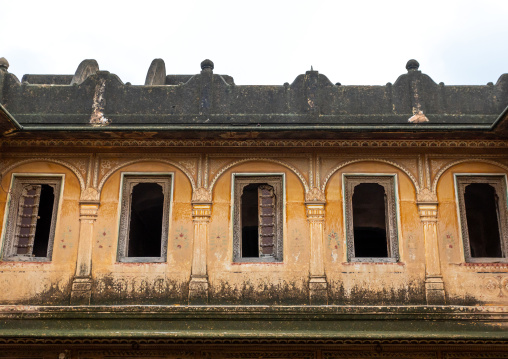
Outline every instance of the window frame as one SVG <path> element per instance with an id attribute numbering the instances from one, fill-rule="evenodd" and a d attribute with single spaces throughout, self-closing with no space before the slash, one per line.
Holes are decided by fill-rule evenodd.
<path id="1" fill-rule="evenodd" d="M 284 253 L 283 249 L 284 235 L 286 191 L 285 173 L 232 173 L 231 182 L 231 211 L 232 225 L 231 227 L 233 252 L 232 261 L 235 263 L 282 263 L 284 260 Z M 274 188 L 276 200 L 274 212 L 276 218 L 274 221 L 276 225 L 274 245 L 274 256 L 245 257 L 241 257 L 242 251 L 241 247 L 242 239 L 241 214 L 241 198 L 243 189 L 250 184 L 256 183 L 266 183 Z"/>
<path id="2" fill-rule="evenodd" d="M 503 173 L 454 173 L 454 179 L 456 200 L 457 216 L 459 223 L 464 259 L 465 263 L 485 263 L 508 262 L 508 209 L 507 176 Z M 498 197 L 498 201 L 497 205 L 498 211 L 498 224 L 499 228 L 501 250 L 504 257 L 471 257 L 471 253 L 464 198 L 465 188 L 471 183 L 489 184 L 494 188 Z"/>
<path id="3" fill-rule="evenodd" d="M 121 174 L 118 215 L 118 237 L 117 262 L 122 263 L 163 263 L 167 261 L 168 238 L 171 229 L 171 225 L 174 185 L 174 172 L 122 172 Z M 130 212 L 131 208 L 131 196 L 133 187 L 140 183 L 162 183 L 164 197 L 161 242 L 161 257 L 127 257 L 129 241 Z"/>
<path id="4" fill-rule="evenodd" d="M 400 261 L 399 244 L 400 223 L 398 185 L 398 179 L 397 174 L 373 173 L 361 174 L 363 173 L 342 173 L 343 197 L 344 229 L 346 239 L 347 257 L 347 262 L 370 263 L 396 263 Z M 386 205 L 385 212 L 387 215 L 387 243 L 389 251 L 389 257 L 355 257 L 355 251 L 354 234 L 352 201 L 353 191 L 356 186 L 363 183 L 375 183 L 384 187 L 386 198 Z"/>
<path id="5" fill-rule="evenodd" d="M 7 198 L 3 223 L 4 223 L 2 234 L 1 259 L 5 261 L 34 262 L 51 262 L 53 252 L 55 236 L 59 221 L 59 213 L 61 213 L 61 205 L 63 198 L 63 194 L 65 179 L 65 174 L 31 173 L 12 173 L 10 187 Z M 18 255 L 15 250 L 16 242 L 15 237 L 17 221 L 17 215 L 22 193 L 23 184 L 51 185 L 54 189 L 54 197 L 53 210 L 48 241 L 47 255 L 44 257 L 39 257 L 24 255 Z"/>

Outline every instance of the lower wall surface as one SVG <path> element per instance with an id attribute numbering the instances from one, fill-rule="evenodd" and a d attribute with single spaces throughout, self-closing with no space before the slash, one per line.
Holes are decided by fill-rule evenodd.
<path id="1" fill-rule="evenodd" d="M 380 343 L 325 345 L 321 344 L 317 341 L 303 344 L 240 344 L 241 339 L 235 344 L 177 344 L 173 345 L 161 344 L 140 344 L 134 340 L 127 344 L 88 344 L 28 345 L 0 345 L 0 358 L 49 358 L 69 359 L 130 358 L 168 358 L 175 359 L 214 358 L 218 359 L 261 358 L 334 359 L 334 358 L 355 359 L 371 358 L 430 359 L 499 359 L 508 357 L 508 344 L 475 344 L 469 343 L 459 344 L 402 344 Z"/>

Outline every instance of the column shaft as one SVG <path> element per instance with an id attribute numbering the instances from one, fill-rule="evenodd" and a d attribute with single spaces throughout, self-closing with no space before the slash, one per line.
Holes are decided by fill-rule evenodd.
<path id="1" fill-rule="evenodd" d="M 78 244 L 78 250 L 75 274 L 72 285 L 70 301 L 71 305 L 90 305 L 92 285 L 92 278 L 91 274 L 92 268 L 92 247 L 94 231 L 94 225 L 96 221 L 99 206 L 99 202 L 80 202 L 80 226 Z"/>
<path id="2" fill-rule="evenodd" d="M 325 204 L 316 202 L 306 202 L 307 215 L 307 219 L 309 223 L 310 245 L 310 263 L 309 290 L 310 304 L 327 304 L 327 284 L 324 266 L 324 234 Z"/>
<path id="3" fill-rule="evenodd" d="M 437 203 L 418 203 L 418 208 L 423 226 L 425 246 L 425 266 L 426 270 L 425 277 L 425 285 L 427 304 L 445 304 L 445 289 L 441 271 L 438 239 L 437 232 L 437 216 L 438 214 Z"/>
<path id="4" fill-rule="evenodd" d="M 211 203 L 193 203 L 193 211 L 192 211 L 194 227 L 193 254 L 192 261 L 191 276 L 189 286 L 189 302 L 193 304 L 208 303 L 208 286 L 207 263 L 207 245 L 209 229 L 209 225 L 211 214 Z"/>

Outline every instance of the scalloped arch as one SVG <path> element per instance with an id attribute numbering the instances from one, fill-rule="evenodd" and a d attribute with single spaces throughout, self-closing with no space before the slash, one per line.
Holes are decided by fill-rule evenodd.
<path id="1" fill-rule="evenodd" d="M 289 169 L 299 178 L 303 185 L 306 193 L 309 191 L 309 186 L 307 182 L 301 173 L 296 168 L 285 162 L 277 160 L 270 158 L 262 157 L 257 158 L 250 158 L 234 161 L 228 164 L 221 169 L 214 177 L 208 187 L 210 191 L 213 191 L 214 186 L 217 181 L 222 175 L 224 172 L 233 167 L 240 164 L 253 161 L 265 161 L 274 163 L 279 164 Z"/>
<path id="2" fill-rule="evenodd" d="M 180 170 L 186 175 L 190 182 L 192 187 L 192 190 L 195 191 L 196 187 L 194 179 L 192 176 L 184 167 L 177 163 L 169 160 L 160 159 L 152 158 L 147 158 L 143 159 L 138 159 L 125 162 L 114 167 L 109 170 L 100 181 L 97 190 L 101 194 L 102 188 L 109 177 L 114 173 L 123 167 L 142 162 L 158 162 L 168 164 L 174 166 Z"/>
<path id="3" fill-rule="evenodd" d="M 362 159 L 357 159 L 344 162 L 335 167 L 330 171 L 328 173 L 325 177 L 321 189 L 325 193 L 327 183 L 333 174 L 342 168 L 346 166 L 354 163 L 363 162 L 379 162 L 388 164 L 393 166 L 404 172 L 411 180 L 415 188 L 417 194 L 421 191 L 417 180 L 411 172 L 407 169 L 399 164 L 395 162 L 383 159 L 371 158 L 366 158 Z"/>
<path id="4" fill-rule="evenodd" d="M 82 175 L 76 167 L 69 163 L 65 161 L 60 160 L 51 158 L 29 158 L 31 159 L 26 159 L 15 163 L 3 169 L 1 173 L 1 177 L 4 177 L 5 174 L 17 167 L 21 165 L 33 162 L 48 162 L 55 163 L 61 165 L 65 167 L 75 174 L 80 184 L 81 192 L 85 191 L 85 180 Z"/>
<path id="5" fill-rule="evenodd" d="M 494 165 L 503 169 L 508 172 L 508 166 L 493 160 L 481 159 L 476 159 L 472 158 L 474 159 L 467 159 L 457 160 L 447 164 L 440 169 L 436 175 L 436 176 L 433 181 L 432 186 L 432 192 L 436 194 L 437 187 L 439 180 L 444 173 L 445 172 L 453 166 L 467 162 L 479 162 Z"/>

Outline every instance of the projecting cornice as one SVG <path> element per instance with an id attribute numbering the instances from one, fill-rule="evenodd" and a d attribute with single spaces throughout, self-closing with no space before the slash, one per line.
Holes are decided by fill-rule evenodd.
<path id="1" fill-rule="evenodd" d="M 83 60 L 74 75 L 25 75 L 21 82 L 3 66 L 0 72 L 1 102 L 12 118 L 21 124 L 25 133 L 45 131 L 93 133 L 134 132 L 166 133 L 176 131 L 184 138 L 214 132 L 214 136 L 227 133 L 261 133 L 249 138 L 341 138 L 343 133 L 349 133 L 348 138 L 371 136 L 376 133 L 406 133 L 405 138 L 430 138 L 434 132 L 454 138 L 475 137 L 485 133 L 493 138 L 507 136 L 506 123 L 508 100 L 508 74 L 502 75 L 496 84 L 490 83 L 484 86 L 446 86 L 442 83 L 438 84 L 420 71 L 418 62 L 412 59 L 406 64 L 407 73 L 400 76 L 393 84 L 389 83 L 384 86 L 343 86 L 339 83 L 334 84 L 324 75 L 312 70 L 300 75 L 291 83 L 275 86 L 237 86 L 231 76 L 213 74 L 214 64 L 209 60 L 202 61 L 200 73 L 195 75 L 167 75 L 164 60 L 155 59 L 148 70 L 145 86 L 136 86 L 122 82 L 116 75 L 100 70 L 96 60 Z M 273 137 L 262 133 L 277 133 Z"/>

